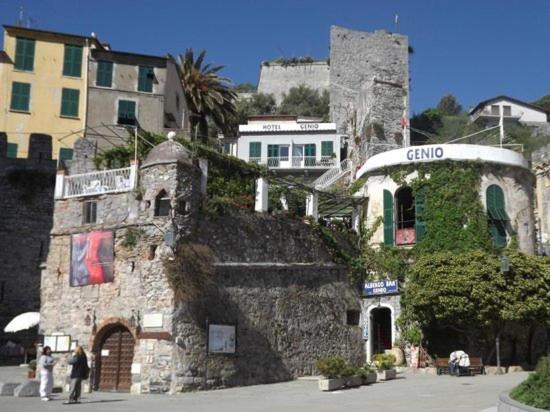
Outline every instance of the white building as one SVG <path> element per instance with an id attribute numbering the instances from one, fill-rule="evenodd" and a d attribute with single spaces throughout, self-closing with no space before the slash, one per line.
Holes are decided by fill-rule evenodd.
<path id="1" fill-rule="evenodd" d="M 249 117 L 248 124 L 239 126 L 239 135 L 236 153 L 238 158 L 250 162 L 265 165 L 271 169 L 281 169 L 292 173 L 305 174 L 310 173 L 314 175 L 322 174 L 326 170 L 339 166 L 341 161 L 342 138 L 337 132 L 335 123 L 322 123 L 317 119 L 307 118 L 290 115 L 265 115 Z"/>
<path id="2" fill-rule="evenodd" d="M 548 122 L 548 117 L 549 113 L 546 109 L 506 96 L 499 96 L 483 101 L 469 111 L 470 121 L 487 125 L 494 124 L 498 124 L 500 118 L 501 110 L 505 122 L 516 122 L 527 125 L 537 125 Z"/>

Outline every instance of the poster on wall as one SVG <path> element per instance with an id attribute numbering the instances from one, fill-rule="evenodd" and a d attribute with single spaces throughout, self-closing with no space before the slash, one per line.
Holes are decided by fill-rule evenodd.
<path id="1" fill-rule="evenodd" d="M 43 347 L 49 346 L 53 352 L 69 352 L 71 348 L 71 337 L 68 335 L 44 335 L 44 340 Z"/>
<path id="2" fill-rule="evenodd" d="M 70 286 L 81 286 L 105 283 L 113 281 L 113 233 L 109 231 L 94 231 L 92 232 L 72 235 L 71 246 Z"/>
<path id="3" fill-rule="evenodd" d="M 209 324 L 208 335 L 208 353 L 235 353 L 236 345 L 236 327 L 233 325 L 223 325 Z"/>

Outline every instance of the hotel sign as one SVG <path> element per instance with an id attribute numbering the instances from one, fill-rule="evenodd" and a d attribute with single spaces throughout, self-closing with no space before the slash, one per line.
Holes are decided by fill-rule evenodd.
<path id="1" fill-rule="evenodd" d="M 390 294 L 398 292 L 398 280 L 383 280 L 381 281 L 365 282 L 363 292 L 364 296 L 369 296 Z"/>
<path id="2" fill-rule="evenodd" d="M 420 147 L 408 149 L 406 153 L 406 156 L 409 161 L 417 160 L 421 160 L 442 159 L 444 156 L 444 151 L 443 147 L 439 146 L 431 146 L 429 147 Z"/>
<path id="3" fill-rule="evenodd" d="M 293 122 L 291 123 L 270 123 L 242 125 L 239 126 L 239 131 L 244 133 L 259 132 L 261 133 L 266 132 L 268 133 L 273 132 L 275 133 L 280 132 L 317 132 L 319 131 L 332 132 L 336 133 L 336 125 L 332 123 L 305 122 L 303 123 Z"/>

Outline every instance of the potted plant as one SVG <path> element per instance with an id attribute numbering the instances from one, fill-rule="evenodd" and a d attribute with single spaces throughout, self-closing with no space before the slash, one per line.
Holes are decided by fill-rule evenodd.
<path id="1" fill-rule="evenodd" d="M 358 387 L 362 385 L 363 381 L 363 379 L 361 375 L 362 369 L 363 368 L 347 367 L 346 367 L 343 372 L 342 374 L 345 379 L 345 386 L 348 387 Z"/>
<path id="2" fill-rule="evenodd" d="M 390 353 L 385 353 L 383 354 L 377 354 L 374 358 L 374 362 L 378 371 L 378 379 L 383 381 L 387 380 L 396 379 L 396 372 L 394 368 L 395 360 L 395 356 Z"/>
<path id="3" fill-rule="evenodd" d="M 359 375 L 362 379 L 362 384 L 365 385 L 375 383 L 377 379 L 377 375 L 376 370 L 372 365 L 368 364 L 361 368 L 358 368 L 359 372 Z"/>
<path id="4" fill-rule="evenodd" d="M 346 378 L 342 377 L 346 367 L 345 360 L 338 356 L 330 356 L 319 359 L 316 363 L 316 366 L 322 376 L 319 380 L 319 389 L 323 391 L 329 391 L 342 388 L 346 383 Z"/>
<path id="5" fill-rule="evenodd" d="M 35 379 L 36 376 L 37 362 L 36 360 L 31 360 L 28 364 L 27 378 L 30 379 Z"/>

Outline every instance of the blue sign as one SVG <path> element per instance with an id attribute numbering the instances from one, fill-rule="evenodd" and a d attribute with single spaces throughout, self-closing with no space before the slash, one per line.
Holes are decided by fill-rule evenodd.
<path id="1" fill-rule="evenodd" d="M 398 293 L 398 280 L 383 280 L 381 281 L 366 282 L 364 286 L 363 292 L 365 296 L 382 295 L 387 294 Z"/>

